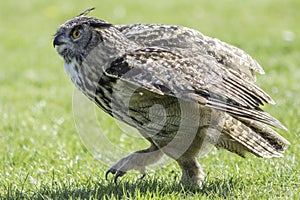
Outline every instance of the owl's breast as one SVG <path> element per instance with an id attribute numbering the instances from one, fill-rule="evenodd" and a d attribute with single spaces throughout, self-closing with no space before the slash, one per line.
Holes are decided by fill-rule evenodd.
<path id="1" fill-rule="evenodd" d="M 80 80 L 78 70 L 78 65 L 76 61 L 74 60 L 73 60 L 69 63 L 64 63 L 64 68 L 66 72 L 70 77 L 73 83 L 77 86 L 80 81 L 81 83 L 81 78 Z"/>

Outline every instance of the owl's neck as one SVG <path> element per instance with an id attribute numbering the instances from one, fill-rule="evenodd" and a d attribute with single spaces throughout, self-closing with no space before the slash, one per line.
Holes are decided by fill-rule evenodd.
<path id="1" fill-rule="evenodd" d="M 102 31 L 102 37 L 103 41 L 100 45 L 103 49 L 103 50 L 107 52 L 106 56 L 107 55 L 109 55 L 115 57 L 115 56 L 119 56 L 125 53 L 125 52 L 129 52 L 136 49 L 140 48 L 140 46 L 136 43 L 133 41 L 132 41 L 125 37 L 125 35 L 123 34 L 114 27 L 112 27 L 110 28 Z"/>
<path id="2" fill-rule="evenodd" d="M 107 29 L 101 30 L 97 30 L 94 32 L 90 44 L 84 58 L 83 62 L 79 63 L 79 65 L 87 65 L 92 70 L 96 73 L 100 73 L 99 76 L 101 75 L 102 71 L 109 67 L 110 63 L 117 58 L 128 52 L 141 48 L 142 47 L 134 42 L 129 40 L 120 32 L 116 28 L 112 27 Z M 99 31 L 99 33 L 96 32 Z"/>

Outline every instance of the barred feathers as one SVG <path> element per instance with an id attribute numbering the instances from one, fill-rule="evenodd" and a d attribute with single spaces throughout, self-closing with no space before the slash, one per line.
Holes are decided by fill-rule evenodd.
<path id="1" fill-rule="evenodd" d="M 278 157 L 282 157 L 282 154 L 289 142 L 281 136 L 275 131 L 267 125 L 263 123 L 258 121 L 235 117 L 226 114 L 226 117 L 224 121 L 224 125 L 221 137 L 216 145 L 217 147 L 221 147 L 238 154 L 244 157 L 246 152 L 251 152 L 257 156 L 267 158 Z"/>

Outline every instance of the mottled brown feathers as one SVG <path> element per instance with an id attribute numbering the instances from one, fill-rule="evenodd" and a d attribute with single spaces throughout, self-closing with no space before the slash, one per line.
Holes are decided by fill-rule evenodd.
<path id="1" fill-rule="evenodd" d="M 65 68 L 75 86 L 100 108 L 113 117 L 126 123 L 138 129 L 142 136 L 148 140 L 151 144 L 149 148 L 135 152 L 120 160 L 107 171 L 106 178 L 110 173 L 115 174 L 115 180 L 130 170 L 135 169 L 144 174 L 147 165 L 155 163 L 165 154 L 176 160 L 182 170 L 181 182 L 201 186 L 204 174 L 197 160 L 197 156 L 206 143 L 211 143 L 217 147 L 223 148 L 243 156 L 248 152 L 261 157 L 281 157 L 289 142 L 276 132 L 275 127 L 287 130 L 280 122 L 269 114 L 262 110 L 261 105 L 274 103 L 271 97 L 255 84 L 255 72 L 263 74 L 263 69 L 257 62 L 241 49 L 205 35 L 195 30 L 180 26 L 160 24 L 136 24 L 115 26 L 103 20 L 85 16 L 94 9 L 89 9 L 61 25 L 55 36 L 53 44 L 57 51 L 65 59 Z"/>

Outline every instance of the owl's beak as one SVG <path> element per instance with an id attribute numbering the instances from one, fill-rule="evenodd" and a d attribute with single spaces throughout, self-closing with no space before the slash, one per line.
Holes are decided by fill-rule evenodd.
<path id="1" fill-rule="evenodd" d="M 55 46 L 59 46 L 60 45 L 65 44 L 65 42 L 63 38 L 63 34 L 62 33 L 60 34 L 56 34 L 53 41 L 53 46 L 55 49 Z"/>

